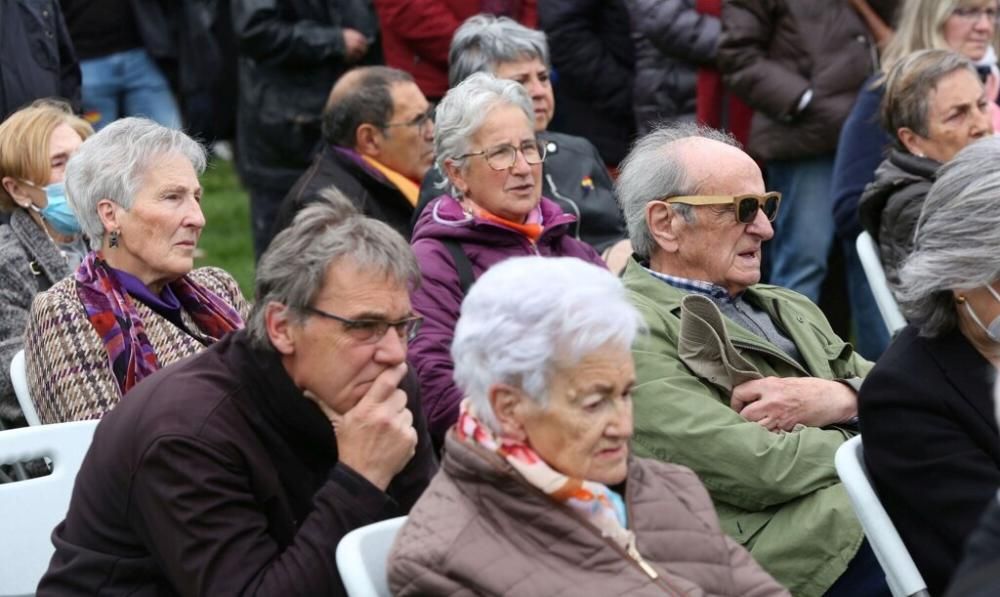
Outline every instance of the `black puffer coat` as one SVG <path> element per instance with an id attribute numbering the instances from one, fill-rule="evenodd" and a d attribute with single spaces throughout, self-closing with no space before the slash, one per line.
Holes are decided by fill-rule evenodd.
<path id="1" fill-rule="evenodd" d="M 351 65 L 346 62 L 342 28 L 354 28 L 373 40 L 376 36 L 377 24 L 373 8 L 368 0 L 232 0 L 233 23 L 240 54 L 237 132 L 237 155 L 240 174 L 247 185 L 283 193 L 288 191 L 308 166 L 321 137 L 320 124 L 323 107 L 333 84 Z"/>
<path id="2" fill-rule="evenodd" d="M 634 111 L 639 134 L 647 133 L 655 122 L 683 117 L 693 119 L 696 109 L 696 70 L 699 65 L 714 63 L 720 31 L 720 22 L 716 17 L 695 11 L 695 0 L 625 0 L 630 13 L 636 57 L 636 74 L 634 88 Z"/>
<path id="3" fill-rule="evenodd" d="M 899 267 L 912 250 L 913 236 L 925 196 L 936 179 L 936 171 L 942 165 L 935 160 L 920 157 L 892 148 L 888 156 L 876 170 L 874 181 L 867 186 L 859 201 L 859 214 L 862 226 L 873 237 L 879 248 L 880 260 L 891 288 L 896 289 L 899 285 Z"/>

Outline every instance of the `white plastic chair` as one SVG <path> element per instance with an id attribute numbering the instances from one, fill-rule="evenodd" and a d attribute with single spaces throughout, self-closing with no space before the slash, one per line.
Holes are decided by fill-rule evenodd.
<path id="1" fill-rule="evenodd" d="M 336 548 L 336 560 L 341 579 L 349 597 L 390 597 L 387 574 L 387 558 L 397 533 L 408 518 L 403 516 L 386 520 L 356 529 L 343 537 Z"/>
<path id="2" fill-rule="evenodd" d="M 17 482 L 0 484 L 0 513 L 3 517 L 3 538 L 0 542 L 0 595 L 33 595 L 54 551 L 50 537 L 52 530 L 65 517 L 77 473 L 90 444 L 98 421 L 76 422 L 35 426 L 3 431 L 0 435 L 0 464 L 46 457 L 52 461 L 53 470 L 51 475 Z"/>
<path id="3" fill-rule="evenodd" d="M 20 350 L 16 354 L 11 362 L 10 374 L 16 397 L 29 426 L 36 426 L 41 424 L 39 417 L 30 396 L 28 388 L 24 350 Z"/>
<path id="4" fill-rule="evenodd" d="M 856 240 L 856 247 L 860 261 L 884 322 L 891 336 L 904 327 L 906 322 L 890 289 L 880 260 L 878 248 L 870 234 L 863 230 Z"/>
<path id="5" fill-rule="evenodd" d="M 842 481 L 870 544 L 886 576 L 887 583 L 894 597 L 928 597 L 927 587 L 892 522 L 879 500 L 870 481 L 864 462 L 861 436 L 855 436 L 840 446 L 835 455 L 835 465 L 838 475 Z"/>

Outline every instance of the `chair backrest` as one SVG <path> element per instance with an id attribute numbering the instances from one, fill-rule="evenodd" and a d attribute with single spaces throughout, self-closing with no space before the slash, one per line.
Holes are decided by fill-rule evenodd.
<path id="1" fill-rule="evenodd" d="M 11 361 L 10 374 L 16 397 L 29 426 L 41 425 L 40 421 L 33 403 L 30 398 L 27 379 L 24 350 L 19 350 Z"/>
<path id="2" fill-rule="evenodd" d="M 3 539 L 0 543 L 0 595 L 34 595 L 38 583 L 47 568 L 54 549 L 50 538 L 52 530 L 65 517 L 77 473 L 90 444 L 98 421 L 75 422 L 27 427 L 0 432 L 0 464 L 46 457 L 52 461 L 52 475 L 17 482 L 0 484 L 0 513 L 3 517 Z"/>
<path id="3" fill-rule="evenodd" d="M 899 330 L 906 326 L 906 322 L 890 289 L 879 257 L 878 247 L 869 233 L 865 231 L 857 237 L 856 244 L 859 259 L 881 315 L 890 335 L 893 335 Z"/>
<path id="4" fill-rule="evenodd" d="M 855 436 L 840 446 L 835 455 L 835 464 L 838 475 L 842 481 L 871 546 L 886 575 L 887 583 L 894 597 L 928 596 L 926 585 L 887 513 L 881 504 L 870 481 L 864 462 L 861 436 Z"/>
<path id="5" fill-rule="evenodd" d="M 336 559 L 338 570 L 349 597 L 390 597 L 387 574 L 387 558 L 397 533 L 408 517 L 403 516 L 386 520 L 356 529 L 343 537 L 336 548 Z"/>

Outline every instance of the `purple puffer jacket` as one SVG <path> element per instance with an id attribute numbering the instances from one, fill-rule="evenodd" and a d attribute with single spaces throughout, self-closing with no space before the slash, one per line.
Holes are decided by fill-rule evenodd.
<path id="1" fill-rule="evenodd" d="M 431 436 L 439 446 L 446 432 L 457 420 L 459 403 L 463 396 L 452 380 L 453 367 L 450 348 L 463 297 L 458 275 L 453 259 L 440 240 L 450 238 L 459 241 L 472 266 L 473 272 L 477 278 L 488 268 L 510 257 L 535 255 L 576 257 L 606 267 L 603 261 L 593 248 L 569 235 L 569 227 L 577 218 L 561 211 L 558 205 L 543 197 L 540 203 L 543 232 L 537 243 L 533 244 L 521 234 L 501 225 L 466 214 L 456 200 L 449 196 L 443 196 L 432 201 L 423 211 L 414 229 L 411 243 L 420 267 L 423 279 L 421 286 L 412 296 L 413 310 L 424 317 L 424 323 L 417 337 L 409 344 L 408 357 L 419 378 L 424 408 Z"/>

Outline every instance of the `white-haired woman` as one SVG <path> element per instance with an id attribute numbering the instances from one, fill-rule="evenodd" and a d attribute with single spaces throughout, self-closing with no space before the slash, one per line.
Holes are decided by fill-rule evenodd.
<path id="1" fill-rule="evenodd" d="M 92 249 L 72 275 L 35 297 L 24 338 L 30 394 L 43 423 L 99 418 L 119 401 L 131 387 L 163 366 L 198 351 L 242 325 L 249 308 L 234 279 L 218 268 L 204 268 L 192 271 L 195 248 L 205 222 L 200 205 L 202 190 L 197 177 L 205 168 L 205 149 L 185 134 L 141 118 L 125 118 L 109 125 L 82 144 L 67 166 L 65 181 L 69 202 Z"/>
<path id="2" fill-rule="evenodd" d="M 464 301 L 452 348 L 456 380 L 465 395 L 457 425 L 449 432 L 441 469 L 413 509 L 390 554 L 389 579 L 394 595 L 460 594 L 536 596 L 579 593 L 591 595 L 788 595 L 743 549 L 723 533 L 707 492 L 689 468 L 629 456 L 629 441 L 633 430 L 631 392 L 635 377 L 630 347 L 642 323 L 619 280 L 608 271 L 576 259 L 528 257 L 508 260 L 485 273 Z"/>
<path id="3" fill-rule="evenodd" d="M 537 140 L 532 123 L 533 113 L 528 95 L 520 84 L 479 72 L 449 91 L 438 107 L 435 129 L 435 155 L 439 166 L 447 175 L 452 193 L 439 197 L 426 208 L 415 226 L 411 242 L 421 268 L 424 283 L 413 294 L 413 306 L 425 319 L 420 333 L 410 346 L 410 362 L 416 367 L 432 436 L 438 443 L 457 418 L 461 393 L 452 380 L 452 361 L 448 350 L 462 299 L 469 284 L 484 271 L 508 257 L 532 255 L 577 257 L 604 266 L 595 249 L 571 236 L 576 218 L 542 195 L 542 163 L 546 156 L 546 147 Z"/>
<path id="4" fill-rule="evenodd" d="M 933 595 L 942 594 L 961 556 L 965 540 L 1000 485 L 1000 449 L 991 393 L 1000 363 L 1000 210 L 996 209 L 1000 188 L 1000 172 L 983 165 L 1000 163 L 1000 138 L 992 137 L 969 145 L 943 167 L 925 199 L 915 232 L 913 252 L 900 270 L 899 306 L 911 324 L 903 330 L 868 375 L 859 394 L 859 411 L 866 461 L 880 497 Z"/>

